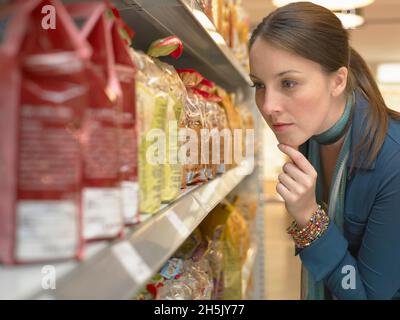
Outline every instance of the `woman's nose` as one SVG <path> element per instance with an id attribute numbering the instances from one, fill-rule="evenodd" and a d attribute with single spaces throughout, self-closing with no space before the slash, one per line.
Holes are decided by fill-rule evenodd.
<path id="1" fill-rule="evenodd" d="M 282 111 L 281 102 L 278 95 L 272 92 L 265 92 L 265 94 L 262 106 L 262 112 L 267 115 L 271 115 Z"/>

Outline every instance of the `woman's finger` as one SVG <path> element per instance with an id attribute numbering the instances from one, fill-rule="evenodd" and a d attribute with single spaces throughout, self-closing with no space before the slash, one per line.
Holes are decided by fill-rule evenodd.
<path id="1" fill-rule="evenodd" d="M 280 173 L 278 177 L 279 182 L 283 184 L 290 192 L 295 192 L 297 193 L 300 186 L 299 185 L 294 179 L 287 174 L 285 173 Z"/>
<path id="2" fill-rule="evenodd" d="M 286 203 L 291 200 L 292 196 L 292 194 L 286 187 L 286 186 L 281 183 L 278 183 L 276 187 L 276 190 L 281 197 L 283 198 Z"/>
<path id="3" fill-rule="evenodd" d="M 279 144 L 278 147 L 282 152 L 289 156 L 292 161 L 296 164 L 299 169 L 308 175 L 313 176 L 315 176 L 316 172 L 314 168 L 310 163 L 304 156 L 303 154 L 292 147 L 291 147 L 287 145 Z"/>
<path id="4" fill-rule="evenodd" d="M 307 175 L 302 171 L 294 164 L 290 162 L 286 163 L 285 163 L 283 167 L 283 172 L 284 172 L 297 182 L 301 183 L 300 182 L 305 180 L 306 178 L 307 180 Z"/>

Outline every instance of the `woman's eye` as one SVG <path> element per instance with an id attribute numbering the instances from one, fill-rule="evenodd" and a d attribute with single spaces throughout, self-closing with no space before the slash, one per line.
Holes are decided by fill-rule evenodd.
<path id="1" fill-rule="evenodd" d="M 297 84 L 297 82 L 296 81 L 288 80 L 283 80 L 282 83 L 282 87 L 285 88 L 289 89 L 294 88 Z"/>
<path id="2" fill-rule="evenodd" d="M 257 90 L 265 88 L 265 85 L 261 83 L 254 83 L 251 87 L 255 88 Z"/>

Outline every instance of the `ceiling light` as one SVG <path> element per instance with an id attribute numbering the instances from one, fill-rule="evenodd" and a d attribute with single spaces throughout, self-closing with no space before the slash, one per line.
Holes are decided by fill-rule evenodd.
<path id="1" fill-rule="evenodd" d="M 323 6 L 331 10 L 339 10 L 359 8 L 364 7 L 373 3 L 376 0 L 311 0 L 310 2 Z M 286 5 L 290 3 L 304 1 L 302 0 L 274 0 L 272 1 L 275 6 L 280 7 Z"/>

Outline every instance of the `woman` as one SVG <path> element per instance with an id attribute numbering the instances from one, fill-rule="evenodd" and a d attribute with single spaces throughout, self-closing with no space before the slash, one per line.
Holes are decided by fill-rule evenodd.
<path id="1" fill-rule="evenodd" d="M 276 189 L 285 201 L 287 211 L 295 220 L 288 230 L 294 240 L 303 265 L 302 280 L 302 296 L 311 299 L 389 299 L 400 298 L 400 179 L 400 113 L 388 109 L 366 64 L 359 54 L 349 46 L 348 34 L 337 17 L 331 11 L 308 2 L 298 2 L 279 8 L 264 19 L 254 31 L 250 41 L 250 61 L 251 77 L 254 84 L 256 103 L 265 120 L 274 132 L 279 142 L 279 149 L 292 160 L 283 166 Z"/>

